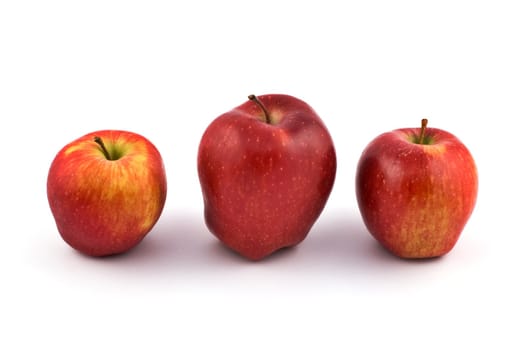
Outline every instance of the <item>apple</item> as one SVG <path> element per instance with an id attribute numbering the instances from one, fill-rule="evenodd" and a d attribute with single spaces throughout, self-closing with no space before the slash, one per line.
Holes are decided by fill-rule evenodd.
<path id="1" fill-rule="evenodd" d="M 297 245 L 305 238 L 326 204 L 334 183 L 336 168 L 336 156 L 331 136 L 321 119 L 308 104 L 292 96 L 280 94 L 270 94 L 257 97 L 250 94 L 249 100 L 232 110 L 217 117 L 206 129 L 200 142 L 198 153 L 198 172 L 204 203 L 204 215 L 208 229 L 223 243 L 241 255 L 251 260 L 259 260 L 282 248 Z"/>
<path id="2" fill-rule="evenodd" d="M 427 128 L 427 119 L 422 119 L 421 128 L 404 128 L 381 134 L 369 143 L 359 159 L 356 176 L 356 192 L 359 209 L 367 229 L 384 247 L 395 255 L 404 258 L 428 258 L 441 256 L 449 252 L 456 243 L 474 209 L 478 187 L 477 169 L 473 158 L 466 146 L 455 136 L 444 130 L 433 128 Z"/>
<path id="3" fill-rule="evenodd" d="M 103 256 L 123 253 L 137 245 L 152 228 L 159 218 L 163 209 L 166 197 L 167 185 L 163 161 L 159 152 L 153 144 L 143 136 L 131 132 L 115 130 L 102 130 L 85 135 L 64 146 L 55 157 L 50 167 L 47 180 L 47 195 L 50 208 L 61 236 L 70 246 L 87 255 L 94 256 Z"/>

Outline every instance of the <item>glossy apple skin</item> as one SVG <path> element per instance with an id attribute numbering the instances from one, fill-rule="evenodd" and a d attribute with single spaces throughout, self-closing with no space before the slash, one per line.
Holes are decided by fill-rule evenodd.
<path id="1" fill-rule="evenodd" d="M 426 129 L 426 139 L 432 144 L 416 144 L 420 133 L 420 128 L 405 128 L 382 134 L 373 140 L 364 150 L 357 166 L 356 183 L 356 192 L 358 204 L 364 223 L 371 234 L 386 248 L 394 254 L 403 258 L 426 258 L 442 256 L 453 248 L 473 211 L 477 197 L 478 181 L 477 169 L 473 157 L 463 143 L 453 135 L 440 129 L 430 128 Z"/>
<path id="2" fill-rule="evenodd" d="M 103 256 L 123 253 L 136 246 L 152 228 L 159 218 L 165 203 L 167 187 L 164 165 L 160 154 L 154 145 L 142 136 L 131 132 L 116 130 L 103 130 L 88 134 L 70 143 L 61 149 L 54 159 L 49 170 L 47 182 L 47 193 L 49 204 L 59 232 L 65 242 L 82 253 L 92 256 Z M 117 160 L 107 160 L 100 147 L 94 140 L 95 136 L 101 137 L 108 150 L 121 149 L 122 157 Z"/>
<path id="3" fill-rule="evenodd" d="M 260 101 L 268 110 L 272 123 L 266 123 L 264 112 L 254 101 L 248 101 L 215 119 L 203 133 L 198 152 L 198 171 L 204 202 L 204 217 L 209 230 L 226 245 L 248 259 L 259 260 L 282 248 L 297 245 L 305 238 L 326 204 L 334 183 L 336 168 L 336 154 L 330 134 L 320 118 L 312 108 L 304 102 L 292 96 L 275 94 L 259 96 Z"/>

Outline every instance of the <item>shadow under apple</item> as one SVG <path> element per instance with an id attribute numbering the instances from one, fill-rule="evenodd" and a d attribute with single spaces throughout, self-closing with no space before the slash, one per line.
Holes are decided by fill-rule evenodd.
<path id="1" fill-rule="evenodd" d="M 426 259 L 403 259 L 394 255 L 383 247 L 370 235 L 358 214 L 354 215 L 343 211 L 341 212 L 331 213 L 325 217 L 321 217 L 319 221 L 313 228 L 307 238 L 298 249 L 297 264 L 309 269 L 313 273 L 328 273 L 339 278 L 366 278 L 395 279 L 406 274 L 410 274 L 415 270 L 419 270 L 435 265 L 442 258 Z"/>
<path id="2" fill-rule="evenodd" d="M 437 261 L 436 259 L 420 260 L 406 260 L 396 257 L 387 251 L 368 233 L 359 216 L 342 211 L 321 216 L 304 241 L 294 247 L 282 249 L 259 261 L 248 260 L 225 246 L 209 232 L 201 215 L 195 212 L 166 213 L 152 230 L 138 246 L 126 253 L 104 258 L 92 258 L 78 254 L 96 265 L 102 265 L 105 269 L 133 278 L 161 276 L 167 278 L 186 276 L 202 280 L 214 280 L 222 276 L 231 283 L 239 279 L 248 278 L 253 281 L 260 275 L 264 279 L 275 279 L 279 282 L 287 281 L 286 276 L 292 276 L 293 280 L 311 281 L 317 279 L 334 278 L 352 283 L 365 279 L 392 280 L 395 284 L 397 278 L 403 278 L 413 270 L 418 269 Z"/>

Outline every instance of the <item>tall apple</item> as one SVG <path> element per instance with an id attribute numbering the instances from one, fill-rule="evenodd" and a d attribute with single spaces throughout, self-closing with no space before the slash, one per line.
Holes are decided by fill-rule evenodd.
<path id="1" fill-rule="evenodd" d="M 248 259 L 259 260 L 281 248 L 296 245 L 304 239 L 321 213 L 332 189 L 336 170 L 336 156 L 332 140 L 327 129 L 315 111 L 303 101 L 289 95 L 271 94 L 257 97 L 252 94 L 246 102 L 215 119 L 203 133 L 198 152 L 198 171 L 204 202 L 205 221 L 210 231 L 226 245 Z"/>
<path id="2" fill-rule="evenodd" d="M 153 144 L 143 136 L 131 132 L 115 130 L 102 130 L 85 135 L 64 146 L 55 157 L 50 167 L 47 182 L 47 194 L 50 207 L 60 234 L 69 245 L 83 253 L 93 256 L 102 256 L 122 253 L 137 245 L 152 228 L 159 218 L 165 203 L 167 187 L 165 171 L 161 155 Z"/>
<path id="3" fill-rule="evenodd" d="M 386 248 L 394 254 L 404 258 L 425 258 L 441 256 L 449 252 L 455 245 L 475 206 L 478 186 L 477 170 L 472 156 L 466 147 L 457 137 L 446 131 L 427 127 L 427 120 L 423 118 L 421 128 L 404 128 L 385 133 L 374 139 L 364 150 L 358 164 L 356 178 L 356 192 L 359 208 L 365 224 L 370 233 Z"/>

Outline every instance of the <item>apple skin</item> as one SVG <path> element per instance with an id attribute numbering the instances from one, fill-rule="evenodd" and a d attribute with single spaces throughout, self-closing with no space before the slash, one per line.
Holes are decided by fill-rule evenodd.
<path id="1" fill-rule="evenodd" d="M 248 101 L 216 118 L 204 132 L 198 149 L 198 171 L 204 202 L 204 215 L 208 229 L 223 243 L 246 258 L 256 261 L 262 259 L 279 249 L 296 245 L 305 238 L 326 204 L 334 183 L 336 168 L 336 154 L 330 134 L 320 118 L 308 104 L 292 96 L 279 94 L 260 95 L 258 100 L 266 111 L 255 100 Z M 265 114 L 269 117 L 268 123 Z"/>
<path id="2" fill-rule="evenodd" d="M 54 159 L 49 170 L 47 181 L 47 191 L 48 201 L 60 235 L 70 246 L 87 255 L 94 256 L 104 256 L 122 253 L 136 246 L 152 228 L 159 218 L 163 209 L 166 198 L 167 184 L 163 161 L 159 152 L 151 142 L 142 136 L 128 131 L 112 130 L 103 130 L 88 134 L 73 141 L 61 149 Z M 107 159 L 100 145 L 94 141 L 94 137 L 99 137 L 110 155 L 119 159 L 113 160 Z"/>
<path id="3" fill-rule="evenodd" d="M 356 178 L 356 193 L 359 209 L 367 229 L 384 247 L 395 255 L 404 258 L 428 258 L 441 256 L 449 252 L 455 245 L 475 206 L 478 188 L 478 178 L 476 165 L 472 156 L 464 144 L 456 137 L 447 131 L 423 126 L 425 134 L 423 145 L 418 143 L 422 128 L 404 128 L 382 134 L 369 143 L 358 162 Z"/>

